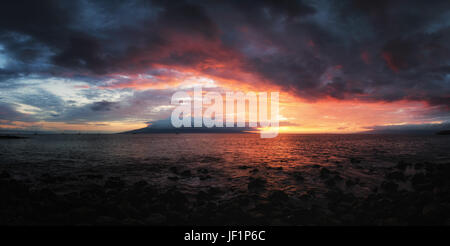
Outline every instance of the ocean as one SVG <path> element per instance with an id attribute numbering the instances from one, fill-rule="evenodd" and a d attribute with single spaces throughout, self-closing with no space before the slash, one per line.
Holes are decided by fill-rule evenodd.
<path id="1" fill-rule="evenodd" d="M 9 178 L 23 183 L 30 190 L 50 190 L 56 197 L 65 197 L 96 189 L 100 192 L 129 190 L 139 183 L 152 188 L 157 196 L 165 196 L 172 192 L 176 192 L 189 209 L 186 216 L 193 215 L 195 219 L 168 215 L 166 209 L 147 211 L 143 208 L 135 209 L 144 212 L 147 223 L 149 214 L 157 213 L 163 217 L 157 224 L 188 224 L 195 221 L 202 222 L 200 209 L 207 203 L 219 215 L 221 206 L 232 201 L 247 199 L 240 208 L 244 214 L 250 216 L 245 222 L 270 224 L 282 223 L 293 224 L 290 220 L 267 216 L 267 220 L 258 217 L 265 216 L 264 211 L 252 212 L 257 208 L 272 200 L 275 193 L 276 201 L 286 199 L 295 204 L 283 204 L 283 206 L 303 206 L 307 209 L 314 207 L 329 209 L 331 192 L 338 192 L 352 197 L 354 201 L 367 199 L 383 190 L 388 190 L 389 182 L 396 184 L 394 192 L 415 193 L 414 177 L 421 173 L 424 165 L 440 166 L 450 163 L 450 140 L 449 136 L 427 135 L 364 135 L 360 134 L 338 135 L 304 135 L 282 134 L 272 139 L 261 139 L 258 134 L 113 134 L 107 135 L 83 134 L 79 135 L 28 135 L 26 139 L 0 139 L 0 169 Z M 336 224 L 332 221 L 311 219 L 307 224 Z M 401 177 L 392 179 L 389 175 L 401 169 Z M 167 198 L 168 204 L 180 198 Z M 337 224 L 349 224 L 337 219 Z M 172 207 L 171 212 L 178 210 Z"/>

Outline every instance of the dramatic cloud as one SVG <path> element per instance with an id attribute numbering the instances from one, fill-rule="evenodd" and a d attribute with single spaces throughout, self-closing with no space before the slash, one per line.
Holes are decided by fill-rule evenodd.
<path id="1" fill-rule="evenodd" d="M 5 109 L 3 114 L 16 118 L 25 112 L 37 119 L 48 121 L 75 121 L 135 119 L 143 122 L 156 119 L 158 110 L 166 105 L 172 88 L 185 86 L 195 80 L 212 80 L 215 86 L 273 86 L 311 103 L 323 100 L 356 101 L 367 103 L 420 102 L 430 109 L 417 117 L 449 119 L 450 110 L 450 1 L 362 1 L 357 0 L 281 1 L 264 0 L 260 1 L 239 0 L 223 1 L 139 1 L 55 1 L 14 1 L 3 2 L 0 11 L 0 87 L 4 91 L 0 95 L 0 101 Z M 50 88 L 49 84 L 60 86 L 58 90 Z M 148 113 L 148 106 L 154 107 L 152 114 Z"/>

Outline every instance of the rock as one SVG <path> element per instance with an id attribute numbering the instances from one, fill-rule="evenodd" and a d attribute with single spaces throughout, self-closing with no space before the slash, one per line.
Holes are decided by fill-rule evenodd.
<path id="1" fill-rule="evenodd" d="M 330 186 L 335 186 L 336 184 L 335 180 L 332 178 L 330 178 L 326 180 L 325 183 L 327 186 L 332 187 Z"/>
<path id="2" fill-rule="evenodd" d="M 87 177 L 85 178 L 92 179 L 103 179 L 103 175 L 99 174 L 87 174 L 83 176 Z"/>
<path id="3" fill-rule="evenodd" d="M 96 222 L 95 223 L 99 225 L 117 225 L 121 222 L 116 219 L 112 217 L 106 216 L 100 216 L 96 218 Z"/>
<path id="4" fill-rule="evenodd" d="M 352 214 L 345 214 L 342 216 L 342 220 L 343 220 L 345 224 L 351 224 L 355 222 L 355 216 Z"/>
<path id="5" fill-rule="evenodd" d="M 222 162 L 223 160 L 223 159 L 219 157 L 209 156 L 204 156 L 200 162 L 203 163 L 218 162 Z"/>
<path id="6" fill-rule="evenodd" d="M 335 190 L 331 190 L 329 191 L 325 194 L 327 198 L 328 198 L 332 201 L 337 201 L 341 199 L 343 195 L 341 191 Z"/>
<path id="7" fill-rule="evenodd" d="M 395 167 L 401 170 L 405 170 L 408 166 L 410 166 L 412 165 L 403 161 L 399 161 L 401 162 L 398 162 L 397 166 Z"/>
<path id="8" fill-rule="evenodd" d="M 36 191 L 39 195 L 39 196 L 41 199 L 52 200 L 56 199 L 56 194 L 51 190 L 47 188 L 44 188 L 44 189 Z"/>
<path id="9" fill-rule="evenodd" d="M 388 173 L 386 176 L 387 179 L 393 180 L 402 181 L 406 180 L 406 178 L 404 174 L 403 173 L 403 172 L 396 171 L 394 172 Z"/>
<path id="10" fill-rule="evenodd" d="M 414 168 L 417 170 L 422 169 L 426 166 L 425 165 L 424 163 L 416 163 L 415 165 L 414 163 Z"/>
<path id="11" fill-rule="evenodd" d="M 402 225 L 402 224 L 399 220 L 399 219 L 394 217 L 390 217 L 388 218 L 383 221 L 383 225 L 396 226 Z"/>
<path id="12" fill-rule="evenodd" d="M 209 175 L 205 175 L 207 176 L 201 176 L 199 177 L 201 181 L 202 180 L 210 179 L 213 178 Z"/>
<path id="13" fill-rule="evenodd" d="M 168 179 L 174 181 L 176 181 L 180 179 L 176 176 L 169 176 Z"/>
<path id="14" fill-rule="evenodd" d="M 222 190 L 220 188 L 216 187 L 210 187 L 208 190 L 208 195 L 214 197 L 222 193 Z"/>
<path id="15" fill-rule="evenodd" d="M 208 174 L 209 173 L 208 169 L 204 168 L 201 168 L 196 171 L 199 173 L 204 174 Z"/>
<path id="16" fill-rule="evenodd" d="M 69 211 L 69 217 L 72 218 L 72 223 L 75 221 L 83 223 L 87 223 L 91 221 L 95 218 L 96 212 L 95 210 L 89 207 L 84 206 L 82 207 L 75 208 Z"/>
<path id="17" fill-rule="evenodd" d="M 207 200 L 209 197 L 208 193 L 204 191 L 203 192 L 202 190 L 198 192 L 196 196 L 197 200 L 203 201 L 201 200 Z"/>
<path id="18" fill-rule="evenodd" d="M 66 181 L 66 177 L 62 176 L 56 177 L 57 176 L 53 176 L 47 173 L 45 173 L 41 176 L 41 180 L 45 183 L 49 184 L 62 183 Z"/>
<path id="19" fill-rule="evenodd" d="M 125 187 L 125 182 L 119 177 L 109 177 L 105 183 L 105 187 L 111 189 L 121 189 Z"/>
<path id="20" fill-rule="evenodd" d="M 148 182 L 144 181 L 146 180 L 143 180 L 139 181 L 133 184 L 133 188 L 136 189 L 140 190 L 148 186 Z"/>
<path id="21" fill-rule="evenodd" d="M 181 175 L 181 176 L 186 177 L 191 177 L 192 175 L 191 171 L 190 170 L 186 170 L 182 172 Z"/>
<path id="22" fill-rule="evenodd" d="M 347 187 L 351 187 L 355 185 L 356 184 L 352 179 L 351 181 L 350 179 L 345 182 L 345 183 Z"/>
<path id="23" fill-rule="evenodd" d="M 284 191 L 278 190 L 274 191 L 268 197 L 271 202 L 284 202 L 288 200 L 289 198 L 287 194 Z"/>
<path id="24" fill-rule="evenodd" d="M 175 188 L 172 188 L 163 194 L 161 196 L 164 202 L 176 209 L 183 210 L 187 209 L 188 200 L 186 196 Z"/>
<path id="25" fill-rule="evenodd" d="M 152 213 L 146 220 L 146 224 L 153 225 L 160 225 L 164 224 L 166 220 L 166 216 L 163 215 L 158 213 Z"/>
<path id="26" fill-rule="evenodd" d="M 302 174 L 301 172 L 295 172 L 292 174 L 294 178 L 298 181 L 303 182 L 305 179 Z"/>
<path id="27" fill-rule="evenodd" d="M 178 174 L 178 168 L 175 166 L 173 166 L 169 168 L 170 171 L 176 174 Z"/>
<path id="28" fill-rule="evenodd" d="M 260 178 L 254 178 L 250 177 L 250 182 L 248 184 L 248 189 L 251 190 L 256 190 L 264 188 L 267 182 L 264 179 Z"/>
<path id="29" fill-rule="evenodd" d="M 337 174 L 332 178 L 337 182 L 338 182 L 344 179 L 339 175 Z"/>
<path id="30" fill-rule="evenodd" d="M 439 208 L 438 204 L 434 203 L 431 203 L 427 204 L 423 207 L 422 212 L 423 216 L 433 216 L 439 214 Z"/>
<path id="31" fill-rule="evenodd" d="M 411 181 L 413 185 L 413 186 L 417 186 L 425 183 L 426 181 L 425 175 L 422 173 L 419 173 L 415 174 L 413 178 L 412 177 Z"/>
<path id="32" fill-rule="evenodd" d="M 250 166 L 242 165 L 237 167 L 239 168 L 237 169 L 243 169 L 241 170 L 248 169 L 250 168 Z"/>
<path id="33" fill-rule="evenodd" d="M 393 192 L 397 191 L 398 187 L 398 184 L 395 183 L 390 181 L 386 181 L 382 183 L 381 186 L 382 189 L 387 192 Z"/>
<path id="34" fill-rule="evenodd" d="M 321 168 L 320 172 L 320 176 L 321 178 L 325 178 L 329 177 L 330 173 L 331 173 L 330 170 L 324 167 L 322 168 Z"/>
<path id="35" fill-rule="evenodd" d="M 2 171 L 2 173 L 0 175 L 0 179 L 7 179 L 11 178 L 11 175 L 6 171 Z"/>
<path id="36" fill-rule="evenodd" d="M 307 194 L 303 194 L 301 195 L 300 195 L 299 199 L 303 200 L 304 201 L 308 200 L 312 197 Z"/>

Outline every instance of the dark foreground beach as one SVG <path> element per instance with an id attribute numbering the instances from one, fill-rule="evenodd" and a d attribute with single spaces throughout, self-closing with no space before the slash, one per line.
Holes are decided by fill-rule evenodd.
<path id="1" fill-rule="evenodd" d="M 40 136 L 28 139 L 12 140 L 0 143 L 2 149 L 0 171 L 0 224 L 7 225 L 262 225 L 450 225 L 450 164 L 446 151 L 449 141 L 448 137 L 344 136 L 283 136 L 283 140 L 271 140 L 259 146 L 254 145 L 260 141 L 257 137 L 238 134 L 233 136 L 215 137 L 215 142 L 208 141 L 209 136 L 109 136 Z M 278 145 L 272 141 L 289 142 L 289 145 Z M 131 143 L 140 142 L 141 149 Z M 204 150 L 195 154 L 194 149 Z M 218 153 L 217 146 L 223 146 Z"/>

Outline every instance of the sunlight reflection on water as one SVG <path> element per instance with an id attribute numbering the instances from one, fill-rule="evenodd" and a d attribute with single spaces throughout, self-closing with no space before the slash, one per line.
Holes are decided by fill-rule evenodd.
<path id="1" fill-rule="evenodd" d="M 355 192 L 364 192 L 373 182 L 377 182 L 379 170 L 394 165 L 399 161 L 420 162 L 426 161 L 440 163 L 450 161 L 450 155 L 448 151 L 450 140 L 447 136 L 366 135 L 284 135 L 271 139 L 262 139 L 256 134 L 139 134 L 135 135 L 39 135 L 21 140 L 1 140 L 0 147 L 2 165 L 12 166 L 26 175 L 36 175 L 33 173 L 82 173 L 94 170 L 113 175 L 119 175 L 128 180 L 144 179 L 162 186 L 178 185 L 186 190 L 212 186 L 228 187 L 237 191 L 246 189 L 249 178 L 259 178 L 265 180 L 268 188 L 281 189 L 288 192 L 301 193 L 311 189 L 320 191 L 323 187 L 320 177 L 320 168 L 325 167 L 338 173 L 344 180 L 355 178 L 364 180 Z M 298 180 L 299 173 L 303 178 Z"/>

